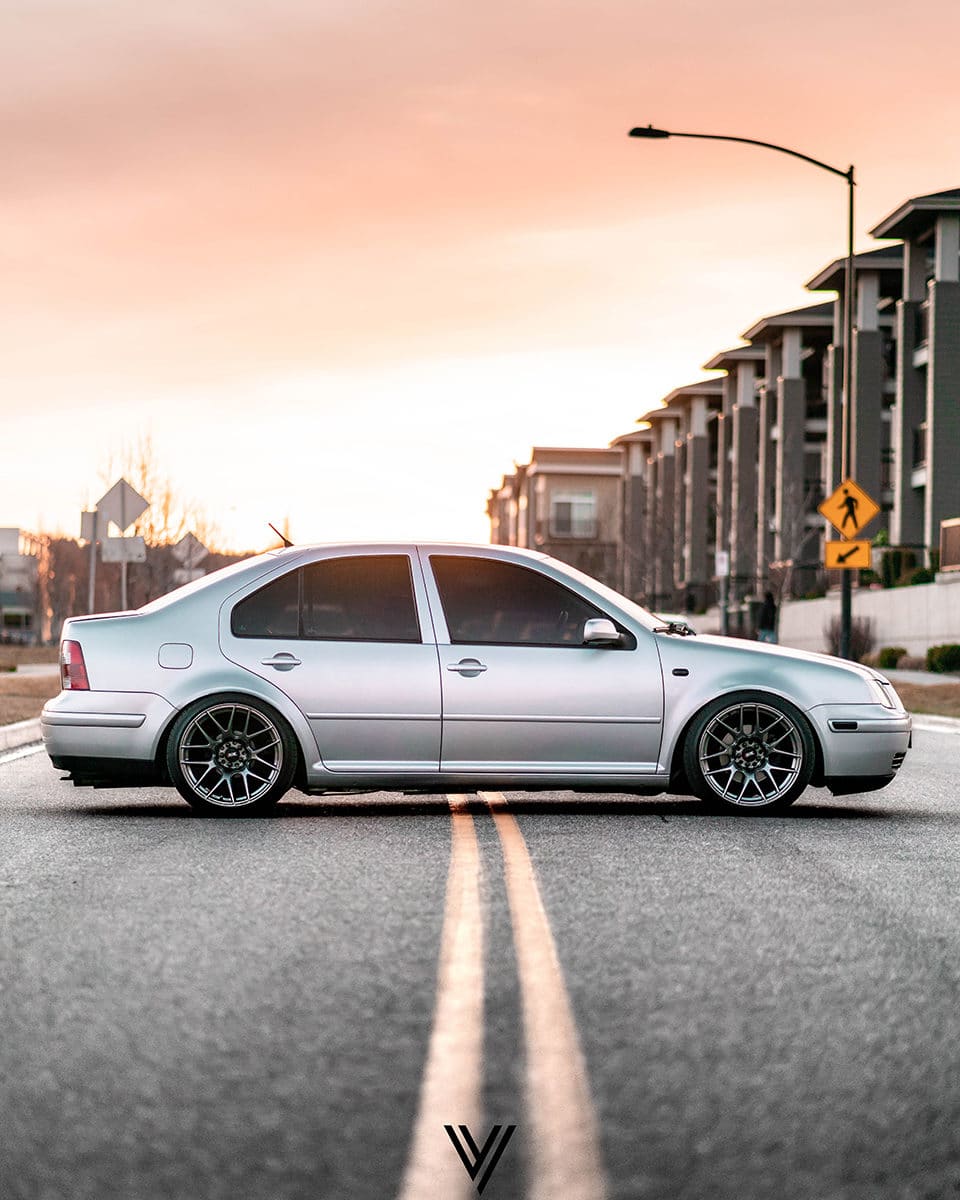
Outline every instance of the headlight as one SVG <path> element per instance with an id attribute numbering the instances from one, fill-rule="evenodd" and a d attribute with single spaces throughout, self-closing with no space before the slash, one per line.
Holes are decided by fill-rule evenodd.
<path id="1" fill-rule="evenodd" d="M 877 677 L 871 677 L 869 681 L 872 690 L 876 699 L 880 704 L 889 709 L 895 709 L 899 703 L 899 698 L 891 684 L 881 682 Z"/>

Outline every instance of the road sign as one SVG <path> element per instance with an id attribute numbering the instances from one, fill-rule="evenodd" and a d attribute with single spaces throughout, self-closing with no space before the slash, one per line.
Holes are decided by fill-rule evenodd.
<path id="1" fill-rule="evenodd" d="M 101 539 L 101 554 L 103 563 L 127 563 L 131 562 L 140 563 L 146 561 L 146 549 L 144 539 L 138 536 L 132 537 L 109 537 Z"/>
<path id="2" fill-rule="evenodd" d="M 192 532 L 188 532 L 172 549 L 172 553 L 185 569 L 191 570 L 197 567 L 209 555 L 209 550 Z"/>
<path id="3" fill-rule="evenodd" d="M 853 537 L 871 521 L 880 511 L 880 506 L 851 479 L 845 479 L 832 494 L 818 506 L 818 510 L 844 537 Z"/>
<path id="4" fill-rule="evenodd" d="M 825 559 L 824 564 L 827 569 L 867 569 L 871 567 L 871 542 L 867 540 L 834 540 L 825 543 Z"/>
<path id="5" fill-rule="evenodd" d="M 192 582 L 205 576 L 206 572 L 202 569 L 177 568 L 173 573 L 173 582 L 179 586 Z"/>
<path id="6" fill-rule="evenodd" d="M 718 578 L 724 578 L 729 576 L 729 552 L 724 550 L 717 550 L 715 554 L 715 573 Z"/>
<path id="7" fill-rule="evenodd" d="M 103 523 L 101 529 L 108 522 L 112 522 L 123 532 L 136 521 L 149 506 L 149 502 L 137 492 L 126 480 L 121 477 L 97 503 L 96 507 Z"/>

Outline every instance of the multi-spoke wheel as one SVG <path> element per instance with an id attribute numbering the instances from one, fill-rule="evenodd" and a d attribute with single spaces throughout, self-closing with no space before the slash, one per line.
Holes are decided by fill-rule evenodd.
<path id="1" fill-rule="evenodd" d="M 167 765 L 171 778 L 181 795 L 198 811 L 223 815 L 247 815 L 269 809 L 291 786 L 296 764 L 296 745 L 293 735 L 284 721 L 258 702 L 248 697 L 221 696 L 197 702 L 180 714 L 172 729 L 167 748 Z"/>
<path id="2" fill-rule="evenodd" d="M 814 745 L 808 725 L 798 710 L 782 699 L 752 692 L 715 700 L 699 714 L 690 727 L 684 747 L 684 765 L 694 792 L 704 801 L 725 810 L 767 812 L 785 808 L 797 798 L 809 783 L 814 765 Z"/>

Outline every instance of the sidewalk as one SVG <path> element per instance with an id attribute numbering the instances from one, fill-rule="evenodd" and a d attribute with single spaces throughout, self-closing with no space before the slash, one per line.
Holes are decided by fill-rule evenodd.
<path id="1" fill-rule="evenodd" d="M 895 685 L 899 682 L 923 685 L 931 685 L 955 683 L 960 683 L 960 676 L 952 674 L 941 674 L 925 671 L 902 670 L 875 668 L 878 672 L 886 677 Z"/>

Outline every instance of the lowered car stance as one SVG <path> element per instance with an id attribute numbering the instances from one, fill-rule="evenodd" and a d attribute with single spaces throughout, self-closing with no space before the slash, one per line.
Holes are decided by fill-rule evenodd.
<path id="1" fill-rule="evenodd" d="M 340 544 L 282 549 L 236 563 L 133 611 L 73 618 L 63 626 L 60 655 L 62 690 L 42 711 L 42 735 L 52 763 L 80 786 L 173 785 L 198 813 L 238 816 L 267 813 L 291 787 L 308 794 L 379 790 L 570 789 L 588 791 L 691 794 L 722 811 L 762 814 L 784 810 L 812 783 L 843 795 L 881 788 L 894 778 L 910 744 L 911 722 L 891 684 L 874 670 L 832 657 L 715 636 L 697 636 L 686 623 L 662 620 L 593 579 L 541 553 L 512 548 L 437 544 Z"/>

